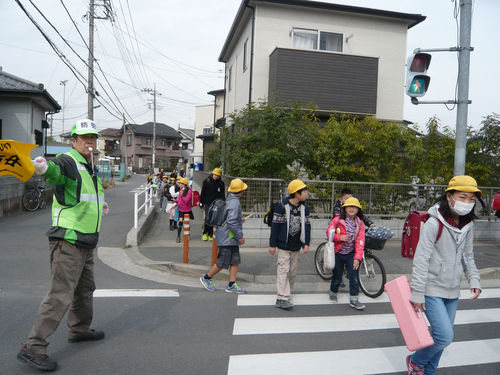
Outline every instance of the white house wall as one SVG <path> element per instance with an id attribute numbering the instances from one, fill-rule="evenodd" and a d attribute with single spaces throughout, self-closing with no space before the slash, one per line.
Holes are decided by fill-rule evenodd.
<path id="1" fill-rule="evenodd" d="M 268 96 L 269 56 L 276 47 L 292 48 L 292 28 L 302 28 L 339 33 L 344 35 L 344 53 L 379 58 L 377 110 L 376 117 L 380 119 L 399 121 L 403 120 L 406 52 L 407 22 L 392 19 L 340 12 L 332 12 L 321 10 L 287 7 L 265 4 L 256 7 L 252 102 Z M 226 67 L 233 66 L 233 91 L 227 93 L 226 114 L 244 106 L 248 103 L 248 88 L 249 82 L 248 71 L 242 72 L 244 42 L 251 32 L 251 22 L 248 22 L 238 41 Z M 351 36 L 348 42 L 345 42 L 345 38 Z"/>
<path id="2" fill-rule="evenodd" d="M 244 44 L 248 38 L 248 49 L 249 57 L 250 59 L 251 47 L 251 29 L 252 25 L 251 20 L 247 23 L 233 51 L 231 56 L 226 65 L 226 83 L 225 87 L 226 93 L 226 105 L 224 110 L 226 115 L 244 107 L 248 104 L 249 98 L 250 60 L 248 68 L 243 72 Z M 229 70 L 232 66 L 231 87 L 233 88 L 229 91 L 229 84 L 228 80 Z M 267 91 L 262 95 L 258 96 L 257 98 L 267 98 Z M 267 77 L 261 77 L 267 81 L 268 71 L 265 73 Z M 254 96 L 252 94 L 252 101 L 256 101 Z M 267 58 L 270 52 L 266 54 Z"/>
<path id="3" fill-rule="evenodd" d="M 7 99 L 0 102 L 0 117 L 2 120 L 2 138 L 5 140 L 13 140 L 24 143 L 35 143 L 34 130 L 44 131 L 41 127 L 41 121 L 45 119 L 45 113 L 42 108 L 30 99 L 25 100 L 21 99 L 11 100 Z M 44 148 L 40 146 L 31 151 L 31 157 L 33 158 L 44 155 Z"/>
<path id="4" fill-rule="evenodd" d="M 214 104 L 208 105 L 196 106 L 195 117 L 195 134 L 194 149 L 193 153 L 203 153 L 203 141 L 197 137 L 203 134 L 203 129 L 213 127 L 214 121 Z M 196 158 L 195 162 L 203 159 L 200 158 Z"/>

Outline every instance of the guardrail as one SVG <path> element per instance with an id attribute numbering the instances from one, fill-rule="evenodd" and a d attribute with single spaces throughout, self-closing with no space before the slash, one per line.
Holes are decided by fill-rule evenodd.
<path id="1" fill-rule="evenodd" d="M 138 187 L 143 189 L 139 192 L 134 193 L 134 228 L 137 229 L 138 225 L 139 214 L 140 210 L 144 209 L 144 215 L 148 214 L 148 208 L 152 209 L 156 195 L 156 188 L 152 186 L 148 188 L 145 184 Z M 144 203 L 139 206 L 139 197 L 144 194 Z"/>
<path id="2" fill-rule="evenodd" d="M 428 210 L 445 191 L 448 185 L 412 184 L 365 182 L 337 181 L 303 180 L 308 185 L 308 197 L 306 202 L 309 206 L 312 217 L 320 219 L 330 217 L 336 200 L 340 198 L 341 189 L 348 188 L 352 190 L 355 197 L 359 199 L 363 207 L 364 214 L 385 219 L 397 218 L 404 219 L 411 210 Z M 255 213 L 259 215 L 267 211 L 271 202 L 275 202 L 289 195 L 287 189 L 289 181 L 278 179 L 248 178 L 240 177 L 248 185 L 248 189 L 240 201 L 243 213 Z M 484 210 L 478 203 L 475 213 L 482 219 L 493 219 L 495 213 L 490 206 L 495 193 L 500 191 L 500 187 L 479 187 L 482 191 L 485 204 Z M 194 171 L 194 181 L 201 187 L 204 180 L 211 173 Z M 232 180 L 237 177 L 223 176 L 223 180 L 227 188 Z"/>

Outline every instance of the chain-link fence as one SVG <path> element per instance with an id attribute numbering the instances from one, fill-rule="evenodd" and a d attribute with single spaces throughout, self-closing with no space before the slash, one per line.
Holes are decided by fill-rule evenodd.
<path id="1" fill-rule="evenodd" d="M 366 215 L 383 218 L 406 217 L 409 211 L 416 210 L 427 211 L 443 194 L 448 185 L 395 184 L 368 182 L 322 181 L 316 180 L 303 180 L 308 187 L 308 194 L 307 203 L 313 218 L 326 218 L 331 217 L 333 206 L 340 197 L 341 190 L 347 188 L 353 191 L 353 195 L 358 198 Z M 242 211 L 247 213 L 264 214 L 268 209 L 271 202 L 275 202 L 289 195 L 287 188 L 289 181 L 275 179 L 241 178 L 249 187 L 241 199 Z M 482 192 L 482 197 L 485 203 L 484 210 L 480 204 L 476 204 L 476 214 L 482 218 L 494 217 L 494 212 L 490 205 L 495 194 L 500 191 L 500 187 L 479 187 Z M 204 179 L 211 174 L 194 170 L 194 181 L 201 187 Z M 227 188 L 232 180 L 237 177 L 223 176 L 223 180 Z"/>

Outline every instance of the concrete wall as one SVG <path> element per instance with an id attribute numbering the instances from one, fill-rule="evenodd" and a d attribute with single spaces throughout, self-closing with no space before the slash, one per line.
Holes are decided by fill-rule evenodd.
<path id="1" fill-rule="evenodd" d="M 264 223 L 262 218 L 250 218 L 244 223 L 243 227 L 245 240 L 245 244 L 251 247 L 269 247 L 270 228 Z M 500 220 L 495 221 L 481 220 L 476 220 L 475 225 L 474 238 L 484 240 L 500 240 Z M 329 223 L 328 219 L 311 219 L 312 228 L 311 239 L 311 246 L 315 247 L 326 239 L 325 231 Z M 392 229 L 395 233 L 393 239 L 401 239 L 404 220 L 374 220 L 375 226 L 384 226 Z"/>

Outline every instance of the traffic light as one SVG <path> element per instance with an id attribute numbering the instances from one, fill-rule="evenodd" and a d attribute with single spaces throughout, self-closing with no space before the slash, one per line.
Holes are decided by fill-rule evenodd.
<path id="1" fill-rule="evenodd" d="M 408 57 L 407 64 L 406 94 L 411 97 L 421 97 L 425 95 L 428 89 L 430 82 L 430 78 L 427 74 L 427 70 L 429 67 L 431 59 L 431 55 L 426 53 L 414 53 Z"/>

